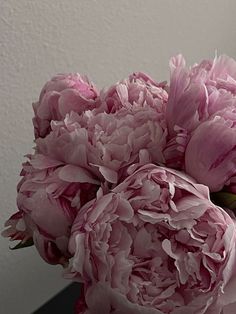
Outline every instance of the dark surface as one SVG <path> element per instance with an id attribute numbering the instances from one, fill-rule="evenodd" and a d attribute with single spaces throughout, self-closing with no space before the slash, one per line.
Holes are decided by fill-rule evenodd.
<path id="1" fill-rule="evenodd" d="M 33 314 L 74 314 L 74 309 L 75 303 L 78 299 L 80 294 L 80 284 L 76 283 L 73 283 L 63 290 L 41 307 L 39 309 L 32 313 Z"/>

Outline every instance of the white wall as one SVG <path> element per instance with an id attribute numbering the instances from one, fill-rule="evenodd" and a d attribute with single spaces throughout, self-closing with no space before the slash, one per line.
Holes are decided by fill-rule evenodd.
<path id="1" fill-rule="evenodd" d="M 216 49 L 220 53 L 224 52 L 236 58 L 236 31 L 235 18 L 236 4 L 235 0 L 197 0 L 140 0 L 98 1 L 66 0 L 0 0 L 0 201 L 0 229 L 4 228 L 3 223 L 15 210 L 16 184 L 19 179 L 19 173 L 24 154 L 31 151 L 33 133 L 31 121 L 32 115 L 31 102 L 37 98 L 40 90 L 45 81 L 58 72 L 80 72 L 88 75 L 101 87 L 112 83 L 136 70 L 142 70 L 161 80 L 168 78 L 168 58 L 181 51 L 190 63 L 197 61 L 205 57 L 213 57 Z M 60 278 L 60 268 L 46 265 L 32 248 L 19 251 L 8 251 L 8 240 L 0 238 L 0 313 L 9 314 L 29 314 L 66 285 L 68 283 Z"/>

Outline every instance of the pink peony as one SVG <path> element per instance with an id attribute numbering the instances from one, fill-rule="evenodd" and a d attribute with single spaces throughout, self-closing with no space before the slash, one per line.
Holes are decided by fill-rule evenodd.
<path id="1" fill-rule="evenodd" d="M 74 112 L 67 116 L 63 121 L 51 123 L 52 129 L 51 133 L 45 138 L 37 138 L 36 143 L 38 152 L 56 161 L 59 161 L 66 165 L 66 173 L 70 178 L 67 180 L 73 181 L 72 177 L 80 176 L 83 171 L 83 176 L 87 176 L 94 180 L 116 184 L 122 180 L 128 175 L 126 171 L 128 166 L 135 163 L 142 164 L 149 162 L 160 163 L 164 163 L 162 151 L 165 146 L 166 131 L 163 127 L 163 115 L 153 108 L 145 104 L 138 104 L 134 103 L 130 108 L 123 107 L 114 113 L 98 112 L 89 110 L 80 115 Z"/>
<path id="2" fill-rule="evenodd" d="M 108 113 L 114 113 L 124 107 L 128 109 L 134 104 L 138 104 L 141 106 L 148 106 L 153 108 L 161 114 L 163 115 L 165 110 L 166 105 L 168 98 L 167 87 L 165 82 L 157 83 L 150 77 L 144 73 L 140 72 L 132 74 L 127 78 L 110 87 L 107 91 L 103 90 L 100 95 L 102 106 L 98 109 L 104 111 Z"/>
<path id="3" fill-rule="evenodd" d="M 199 65 L 194 65 L 189 71 L 185 65 L 185 61 L 181 55 L 171 59 L 170 65 L 171 67 L 171 76 L 169 98 L 166 114 L 169 134 L 167 146 L 164 153 L 168 166 L 183 169 L 199 182 L 208 185 L 211 191 L 220 191 L 236 174 L 236 68 L 236 62 L 225 55 L 217 58 L 213 61 L 209 60 L 202 61 Z"/>
<path id="4" fill-rule="evenodd" d="M 236 297 L 234 291 L 236 287 L 236 228 L 235 224 L 229 215 L 210 201 L 208 188 L 195 182 L 184 174 L 176 171 L 154 165 L 149 164 L 142 167 L 133 173 L 109 193 L 104 196 L 100 188 L 96 199 L 87 204 L 79 211 L 73 225 L 69 245 L 69 249 L 72 256 L 68 267 L 66 276 L 85 283 L 85 299 L 88 309 L 80 313 L 99 314 L 117 313 L 134 314 L 164 314 L 187 314 L 191 313 L 202 314 L 220 314 L 225 306 L 236 301 Z"/>
<path id="5" fill-rule="evenodd" d="M 35 115 L 33 121 L 36 138 L 40 137 L 44 137 L 51 131 L 50 124 L 52 120 L 62 120 L 68 112 L 74 111 L 80 114 L 86 110 L 95 108 L 98 105 L 97 98 L 99 94 L 94 85 L 90 82 L 86 76 L 82 76 L 78 74 L 60 74 L 54 77 L 44 85 L 39 98 L 39 102 L 33 103 L 33 107 Z"/>
<path id="6" fill-rule="evenodd" d="M 211 188 L 211 191 L 220 191 L 225 185 L 229 185 L 234 176 L 236 179 L 236 105 L 235 108 L 230 109 L 232 120 L 216 115 L 214 118 L 202 123 L 192 134 L 186 149 L 185 156 L 185 168 L 187 173 L 196 178 L 198 182 L 202 182 Z"/>
<path id="7" fill-rule="evenodd" d="M 152 102 L 150 96 L 146 102 L 142 97 L 151 79 L 143 74 L 138 74 L 139 81 L 144 80 L 142 84 L 137 82 L 126 86 L 127 90 L 132 89 L 132 93 L 137 89 L 136 95 L 141 95 L 137 98 L 133 97 L 129 107 L 122 103 L 111 113 L 104 112 L 106 97 L 102 101 L 97 98 L 96 105 L 100 103 L 100 108 L 93 109 L 95 102 L 92 98 L 93 93 L 90 85 L 82 84 L 80 75 L 72 76 L 58 76 L 46 84 L 40 96 L 40 100 L 37 106 L 36 115 L 46 123 L 47 128 L 41 129 L 47 133 L 41 133 L 35 141 L 36 145 L 34 155 L 28 155 L 29 161 L 24 164 L 22 174 L 23 178 L 19 184 L 17 201 L 19 212 L 13 215 L 5 225 L 9 228 L 3 233 L 13 239 L 18 239 L 24 242 L 32 238 L 41 256 L 49 263 L 54 264 L 58 263 L 65 264 L 70 255 L 67 248 L 68 240 L 71 226 L 80 207 L 95 197 L 97 189 L 101 186 L 106 191 L 127 176 L 126 170 L 131 163 L 134 168 L 149 161 L 164 163 L 162 150 L 165 145 L 166 132 L 162 125 L 164 117 L 163 113 L 165 100 L 160 97 Z M 77 99 L 81 98 L 78 93 L 91 99 L 84 101 L 85 106 L 72 107 L 67 95 L 76 95 Z M 158 91 L 154 92 L 165 95 L 165 91 L 156 86 Z M 51 103 L 52 99 L 57 100 Z"/>
<path id="8" fill-rule="evenodd" d="M 19 184 L 17 201 L 19 212 L 11 217 L 5 225 L 9 228 L 3 233 L 13 239 L 19 239 L 23 243 L 28 239 L 32 238 L 41 256 L 48 262 L 54 264 L 59 263 L 64 264 L 70 256 L 67 249 L 67 245 L 71 226 L 80 207 L 95 197 L 97 189 L 101 186 L 105 192 L 118 182 L 122 180 L 128 175 L 127 168 L 131 163 L 135 167 L 150 161 L 160 163 L 164 162 L 162 151 L 165 146 L 165 138 L 166 134 L 164 116 L 164 99 L 144 101 L 141 96 L 145 90 L 145 83 L 141 90 L 137 89 L 140 83 L 136 83 L 137 93 L 141 95 L 129 106 L 122 105 L 111 113 L 104 112 L 103 110 L 78 107 L 77 109 L 84 109 L 80 112 L 76 112 L 75 107 L 71 108 L 71 103 L 62 97 L 67 90 L 75 94 L 79 91 L 70 88 L 80 86 L 82 92 L 90 94 L 86 88 L 82 89 L 81 84 L 75 84 L 74 76 L 65 77 L 60 76 L 47 83 L 40 97 L 38 113 L 42 113 L 43 107 L 51 117 L 45 120 L 49 127 L 49 119 L 55 119 L 50 122 L 50 132 L 42 137 L 42 133 L 36 140 L 35 155 L 28 155 L 29 161 L 24 164 L 22 174 L 23 178 Z M 55 89 L 57 94 L 56 111 L 47 111 L 51 106 L 42 106 L 45 95 L 55 94 Z M 149 82 L 151 79 L 140 73 L 140 78 Z M 106 102 L 97 99 L 102 109 Z M 59 111 L 60 116 L 50 115 Z M 67 109 L 73 111 L 66 113 Z M 133 93 L 135 88 L 132 84 Z"/>
<path id="9" fill-rule="evenodd" d="M 23 164 L 23 169 L 21 174 L 23 177 L 18 186 L 18 190 L 17 203 L 19 211 L 11 217 L 5 224 L 8 228 L 3 233 L 3 235 L 11 238 L 11 240 L 21 240 L 23 245 L 28 240 L 32 238 L 35 245 L 44 260 L 52 264 L 65 264 L 70 256 L 68 250 L 68 241 L 70 234 L 70 229 L 80 207 L 96 196 L 97 182 L 87 179 L 84 183 L 82 175 L 80 180 L 70 181 L 64 177 L 65 167 L 62 163 L 36 153 L 35 155 L 28 155 L 29 161 Z"/>

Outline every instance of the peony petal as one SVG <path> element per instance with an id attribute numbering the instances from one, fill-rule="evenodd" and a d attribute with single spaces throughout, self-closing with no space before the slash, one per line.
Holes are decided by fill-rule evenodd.
<path id="1" fill-rule="evenodd" d="M 105 166 L 98 166 L 99 170 L 105 179 L 109 182 L 113 183 L 117 183 L 118 177 L 117 172 Z"/>
<path id="2" fill-rule="evenodd" d="M 58 175 L 60 179 L 61 179 L 68 182 L 75 182 L 86 183 L 99 184 L 99 181 L 94 179 L 92 175 L 89 172 L 89 171 L 80 167 L 71 165 L 66 165 L 60 170 Z"/>

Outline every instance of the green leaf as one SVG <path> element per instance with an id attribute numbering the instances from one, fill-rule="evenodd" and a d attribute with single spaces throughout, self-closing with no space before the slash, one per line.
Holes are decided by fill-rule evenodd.
<path id="1" fill-rule="evenodd" d="M 236 209 L 236 194 L 231 193 L 227 192 L 214 192 L 216 193 L 211 193 L 211 198 L 214 203 L 222 207 L 224 207 L 228 208 L 232 210 Z"/>
<path id="2" fill-rule="evenodd" d="M 10 247 L 11 250 L 21 249 L 27 247 L 33 246 L 34 244 L 33 239 L 31 238 L 27 240 L 23 242 L 24 241 L 22 241 L 15 246 L 14 247 Z"/>

